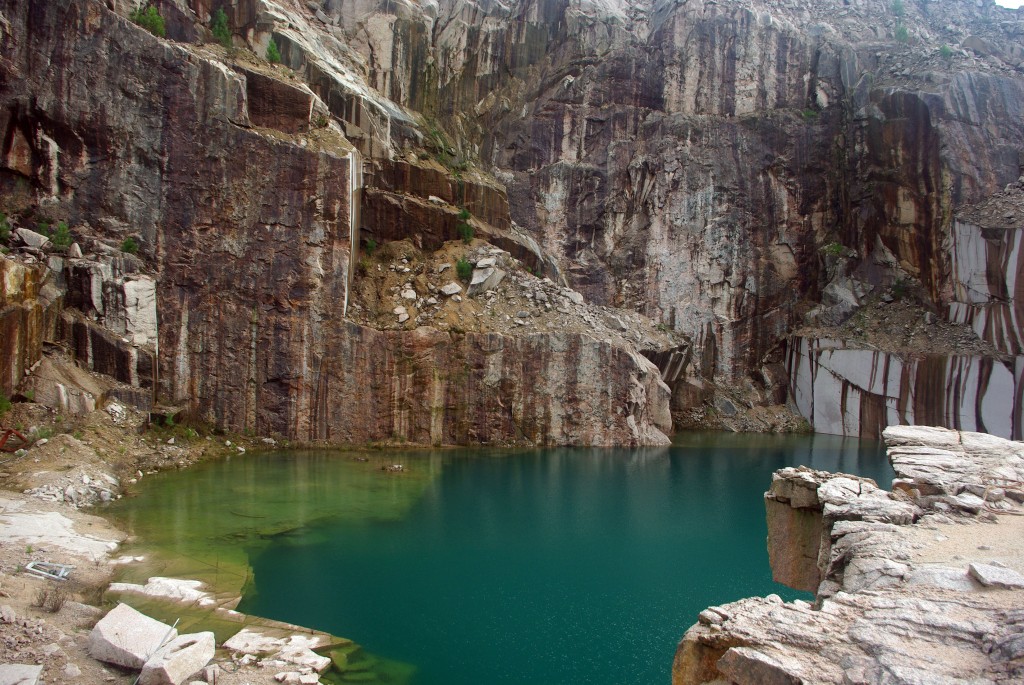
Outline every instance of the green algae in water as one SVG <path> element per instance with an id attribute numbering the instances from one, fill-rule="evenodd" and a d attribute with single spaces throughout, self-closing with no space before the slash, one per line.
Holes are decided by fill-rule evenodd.
<path id="1" fill-rule="evenodd" d="M 357 454 L 333 451 L 299 451 L 248 454 L 204 463 L 186 471 L 161 473 L 145 477 L 137 487 L 144 496 L 128 498 L 106 509 L 108 515 L 129 531 L 139 542 L 125 546 L 123 553 L 146 557 L 146 563 L 127 566 L 119 581 L 140 582 L 153 575 L 199 579 L 223 595 L 240 594 L 249 581 L 249 553 L 269 543 L 279 544 L 291 537 L 310 541 L 325 530 L 325 521 L 399 521 L 440 471 L 442 458 L 437 452 L 415 459 L 415 466 L 398 473 L 382 471 L 381 466 L 395 462 L 399 455 Z"/>
<path id="2" fill-rule="evenodd" d="M 331 677 L 334 682 L 411 682 L 417 685 L 503 684 L 514 685 L 636 685 L 668 682 L 675 645 L 702 608 L 752 595 L 799 596 L 772 582 L 766 556 L 763 494 L 775 469 L 798 464 L 871 476 L 885 485 L 891 476 L 878 445 L 823 436 L 778 437 L 770 436 L 691 435 L 672 448 L 639 450 L 543 450 L 512 452 L 469 450 L 381 457 L 380 461 L 403 461 L 408 472 L 382 475 L 376 462 L 369 465 L 323 455 L 270 455 L 205 466 L 209 474 L 186 472 L 149 485 L 167 493 L 162 504 L 148 504 L 150 491 L 124 509 L 146 508 L 147 528 L 160 528 L 180 499 L 193 503 L 202 533 L 175 524 L 160 537 L 161 544 L 223 559 L 229 554 L 251 578 L 239 610 L 352 638 L 379 659 L 369 671 L 352 668 Z M 218 494 L 232 502 L 216 502 L 217 514 L 201 511 Z M 220 541 L 199 544 L 192 537 Z"/>

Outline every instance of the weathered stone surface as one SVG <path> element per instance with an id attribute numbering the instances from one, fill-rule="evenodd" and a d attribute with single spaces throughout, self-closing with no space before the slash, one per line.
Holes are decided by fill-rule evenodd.
<path id="1" fill-rule="evenodd" d="M 271 658 L 302 667 L 310 668 L 319 673 L 325 671 L 332 663 L 330 658 L 319 655 L 307 648 L 288 648 L 274 654 Z"/>
<path id="2" fill-rule="evenodd" d="M 39 249 L 47 247 L 50 243 L 50 239 L 46 236 L 31 230 L 23 228 L 18 228 L 12 232 L 14 236 L 27 246 Z"/>
<path id="3" fill-rule="evenodd" d="M 985 430 L 1002 438 L 1024 438 L 1024 406 L 1019 399 L 1024 383 L 1024 364 L 1019 360 L 1001 360 L 983 356 L 952 356 L 928 355 L 907 359 L 901 354 L 868 349 L 837 340 L 796 338 L 789 347 L 790 390 L 797 407 L 817 432 L 877 438 L 886 427 L 902 424 L 932 424 L 967 430 Z"/>
<path id="4" fill-rule="evenodd" d="M 149 577 L 145 585 L 128 583 L 111 583 L 108 589 L 112 592 L 128 592 L 162 598 L 177 602 L 200 606 L 211 606 L 216 603 L 211 594 L 205 590 L 205 584 L 200 581 L 162 577 Z"/>
<path id="5" fill-rule="evenodd" d="M 11 664 L 0 664 L 0 685 L 36 685 L 41 674 L 43 666 L 35 665 Z"/>
<path id="6" fill-rule="evenodd" d="M 162 644 L 177 637 L 177 630 L 145 615 L 125 604 L 119 604 L 98 622 L 91 632 L 89 638 L 89 652 L 95 659 L 134 669 L 142 669 L 151 656 L 155 654 Z"/>
<path id="7" fill-rule="evenodd" d="M 230 651 L 245 654 L 267 656 L 283 651 L 301 652 L 327 646 L 330 642 L 330 636 L 322 633 L 318 634 L 297 634 L 261 627 L 245 627 L 222 644 L 223 648 Z"/>
<path id="8" fill-rule="evenodd" d="M 753 649 L 742 647 L 734 647 L 729 649 L 717 663 L 718 670 L 732 682 L 738 685 L 801 685 L 806 681 L 791 672 L 781 663 L 772 657 Z"/>
<path id="9" fill-rule="evenodd" d="M 162 647 L 148 659 L 143 667 L 137 685 L 181 685 L 187 678 L 203 669 L 214 656 L 216 647 L 214 633 L 210 632 L 180 635 Z"/>
<path id="10" fill-rule="evenodd" d="M 1012 570 L 987 564 L 971 563 L 969 567 L 970 575 L 986 587 L 994 587 L 1012 589 L 1024 589 L 1024 575 Z"/>
<path id="11" fill-rule="evenodd" d="M 40 264 L 23 264 L 8 258 L 0 258 L 0 393 L 10 397 L 28 370 L 41 359 L 44 340 L 55 340 L 63 298 L 47 285 L 52 276 L 46 267 Z"/>
<path id="12" fill-rule="evenodd" d="M 479 268 L 474 269 L 471 280 L 466 292 L 470 296 L 474 296 L 497 287 L 506 276 L 506 272 L 498 267 L 493 267 Z"/>

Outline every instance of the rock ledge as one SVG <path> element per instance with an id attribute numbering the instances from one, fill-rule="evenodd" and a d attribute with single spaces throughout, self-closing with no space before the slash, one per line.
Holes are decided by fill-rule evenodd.
<path id="1" fill-rule="evenodd" d="M 766 498 L 773 577 L 796 588 L 817 592 L 814 604 L 798 600 L 785 604 L 779 597 L 751 598 L 705 610 L 681 640 L 673 666 L 673 685 L 710 682 L 743 685 L 786 683 L 865 685 L 876 683 L 1020 683 L 1024 677 L 1024 554 L 1018 542 L 1024 538 L 1024 519 L 1020 505 L 1024 495 L 1024 445 L 984 434 L 933 428 L 900 426 L 887 428 L 884 435 L 896 476 L 890 493 L 868 479 L 792 467 L 776 472 Z"/>

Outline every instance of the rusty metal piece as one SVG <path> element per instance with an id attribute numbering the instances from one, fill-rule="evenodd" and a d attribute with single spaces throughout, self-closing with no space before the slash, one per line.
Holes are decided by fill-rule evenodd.
<path id="1" fill-rule="evenodd" d="M 9 452 L 14 452 L 18 449 L 28 446 L 29 440 L 21 433 L 14 429 L 3 429 L 3 433 L 0 436 L 0 451 Z M 21 442 L 21 444 L 15 447 L 6 445 L 12 436 L 17 437 Z"/>

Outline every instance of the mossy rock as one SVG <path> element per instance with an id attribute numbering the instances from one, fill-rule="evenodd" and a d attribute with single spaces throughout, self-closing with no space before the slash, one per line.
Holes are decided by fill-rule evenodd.
<path id="1" fill-rule="evenodd" d="M 342 669 L 345 673 L 364 672 L 370 671 L 378 666 L 379 660 L 374 657 L 368 657 L 358 660 L 350 659 L 347 666 Z"/>
<path id="2" fill-rule="evenodd" d="M 349 644 L 329 651 L 328 655 L 332 661 L 334 667 L 341 671 L 350 669 L 352 664 L 366 660 L 361 647 L 355 644 Z"/>

